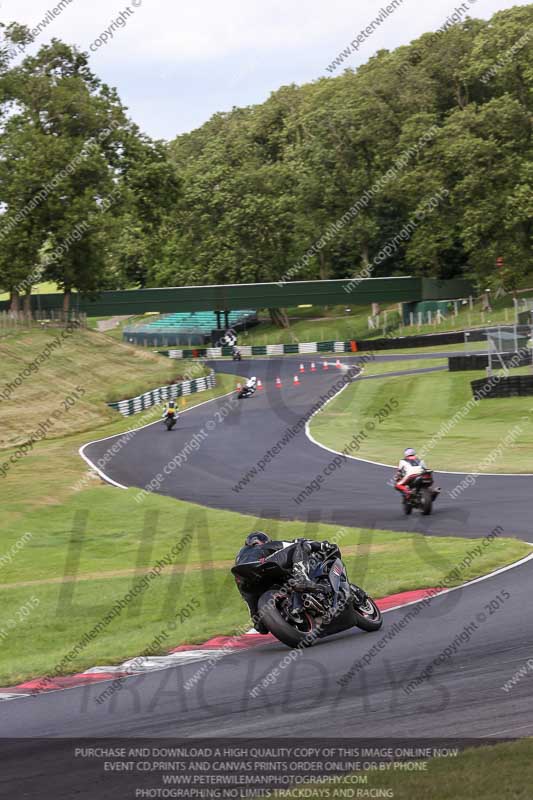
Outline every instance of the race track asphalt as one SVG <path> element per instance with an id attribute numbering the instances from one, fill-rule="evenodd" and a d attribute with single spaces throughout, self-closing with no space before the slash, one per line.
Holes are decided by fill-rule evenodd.
<path id="1" fill-rule="evenodd" d="M 447 494 L 462 480 L 462 476 L 436 473 L 436 481 L 443 488 L 431 517 L 423 517 L 417 513 L 408 518 L 403 516 L 399 495 L 389 484 L 394 469 L 349 459 L 324 479 L 319 489 L 298 503 L 298 497 L 330 464 L 336 455 L 312 443 L 306 435 L 304 423 L 315 405 L 331 389 L 341 390 L 345 373 L 332 366 L 325 372 L 317 359 L 317 373 L 309 373 L 311 359 L 293 358 L 211 363 L 217 371 L 244 376 L 256 375 L 267 388 L 253 397 L 230 406 L 228 397 L 200 406 L 180 416 L 177 427 L 169 434 L 161 423 L 142 428 L 110 460 L 103 470 L 111 479 L 125 486 L 144 488 L 160 475 L 163 480 L 152 483 L 158 493 L 203 505 L 246 513 L 259 518 L 292 519 L 378 529 L 422 532 L 433 535 L 483 536 L 500 525 L 507 535 L 533 541 L 531 492 L 533 476 L 484 476 L 455 499 Z M 86 446 L 84 452 L 91 462 L 98 463 L 121 435 Z M 300 431 L 264 464 L 268 452 L 296 425 Z M 376 419 L 362 421 L 353 431 L 354 436 L 365 434 L 365 425 L 380 424 Z M 391 373 L 402 369 L 397 356 L 384 356 L 391 361 Z M 197 449 L 182 453 L 195 436 Z M 182 451 L 181 465 L 173 469 L 172 464 Z M 307 371 L 300 376 L 299 367 L 303 360 Z M 255 469 L 246 484 L 237 484 Z M 282 381 L 282 390 L 275 387 L 278 376 Z M 300 386 L 294 386 L 294 375 L 299 376 Z M 205 431 L 206 439 L 199 440 L 200 431 Z M 337 359 L 329 357 L 328 362 L 333 365 Z M 354 362 L 343 357 L 343 363 L 350 364 Z M 229 412 L 222 422 L 224 408 Z"/>
<path id="2" fill-rule="evenodd" d="M 5 742 L 6 768 L 0 783 L 24 774 L 27 781 L 38 780 L 46 761 L 51 766 L 47 775 L 55 797 L 93 797 L 89 787 L 80 787 L 79 773 L 53 768 L 54 759 L 67 751 L 71 743 L 49 741 L 55 737 L 210 737 L 373 737 L 377 738 L 482 737 L 489 742 L 501 738 L 533 735 L 533 696 L 529 674 L 507 693 L 502 687 L 531 657 L 533 560 L 431 600 L 413 619 L 408 617 L 409 607 L 386 612 L 383 630 L 372 635 L 353 630 L 321 642 L 281 669 L 275 683 L 252 698 L 250 692 L 290 651 L 281 644 L 269 643 L 224 657 L 189 693 L 183 684 L 196 673 L 199 665 L 191 664 L 131 677 L 107 704 L 94 701 L 106 684 L 25 698 L 1 704 L 0 737 L 47 737 L 46 745 L 28 739 L 26 744 Z M 210 428 L 208 437 L 188 457 L 187 464 L 166 476 L 160 493 L 209 506 L 230 509 L 268 518 L 318 520 L 344 525 L 423 532 L 432 535 L 481 537 L 500 525 L 504 534 L 531 541 L 531 477 L 483 477 L 454 502 L 445 491 L 456 485 L 461 476 L 438 475 L 443 491 L 432 517 L 403 518 L 397 496 L 388 484 L 390 468 L 349 460 L 328 479 L 321 489 L 299 506 L 293 499 L 335 456 L 312 443 L 301 430 L 239 493 L 232 488 L 290 428 L 306 417 L 317 400 L 343 378 L 340 370 L 308 372 L 310 359 L 295 358 L 215 365 L 217 370 L 261 377 L 268 389 L 236 407 L 222 420 L 223 409 L 231 398 L 221 398 L 182 415 L 176 430 L 169 434 L 160 423 L 140 430 L 113 458 L 106 470 L 112 480 L 127 486 L 145 487 L 202 428 Z M 453 649 L 411 693 L 404 688 L 448 648 Z M 86 446 L 85 455 L 95 463 L 113 443 L 112 439 Z M 297 388 L 291 383 L 303 359 L 308 367 Z M 111 783 L 102 785 L 98 797 L 112 797 Z M 282 377 L 283 389 L 274 388 L 275 377 Z M 385 637 L 385 644 L 369 651 Z"/>

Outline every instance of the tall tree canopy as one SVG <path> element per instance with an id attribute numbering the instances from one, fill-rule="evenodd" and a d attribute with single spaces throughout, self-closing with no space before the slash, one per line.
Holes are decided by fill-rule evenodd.
<path id="1" fill-rule="evenodd" d="M 373 275 L 420 274 L 442 277 L 465 275 L 485 281 L 494 277 L 496 258 L 503 255 L 508 271 L 523 274 L 531 268 L 532 153 L 531 130 L 533 5 L 497 13 L 489 22 L 468 19 L 439 34 L 429 34 L 393 52 L 382 50 L 359 69 L 299 87 L 284 86 L 263 104 L 217 115 L 197 131 L 177 138 L 170 146 L 170 155 L 180 173 L 184 193 L 175 215 L 175 228 L 160 268 L 152 276 L 153 281 L 190 283 L 349 276 L 369 266 Z M 394 238 L 398 246 L 390 257 L 380 258 L 383 246 Z M 420 213 L 438 195 L 438 207 L 424 215 Z"/>
<path id="2" fill-rule="evenodd" d="M 14 43 L 27 41 L 27 29 L 14 25 L 3 28 L 4 45 L 0 47 L 0 287 L 11 292 L 14 306 L 43 277 L 55 281 L 64 290 L 67 304 L 72 289 L 90 293 L 103 288 L 214 283 L 415 274 L 447 278 L 464 275 L 486 285 L 500 280 L 509 289 L 531 270 L 533 179 L 531 130 L 533 71 L 533 5 L 502 11 L 488 21 L 469 19 L 393 51 L 381 50 L 359 69 L 304 85 L 282 87 L 261 104 L 214 115 L 204 126 L 169 143 L 151 141 L 129 120 L 117 94 L 90 71 L 86 54 L 55 40 L 15 67 L 9 53 Z M 505 271 L 495 269 L 498 257 L 504 257 Z"/>

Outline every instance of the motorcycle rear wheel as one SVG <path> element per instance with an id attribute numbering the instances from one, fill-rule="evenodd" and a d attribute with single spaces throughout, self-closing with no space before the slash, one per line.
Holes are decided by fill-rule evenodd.
<path id="1" fill-rule="evenodd" d="M 275 589 L 266 592 L 259 598 L 258 605 L 259 615 L 263 623 L 274 636 L 284 644 L 292 648 L 301 647 L 310 647 L 316 641 L 316 637 L 309 636 L 318 628 L 318 623 L 311 615 L 306 612 L 304 614 L 308 628 L 307 630 L 298 629 L 295 624 L 291 624 L 281 613 L 277 606 L 275 598 L 278 593 Z"/>

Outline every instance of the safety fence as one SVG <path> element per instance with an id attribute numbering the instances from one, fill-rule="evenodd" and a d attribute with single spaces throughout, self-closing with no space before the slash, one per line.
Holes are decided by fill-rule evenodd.
<path id="1" fill-rule="evenodd" d="M 40 329 L 64 327 L 72 326 L 78 328 L 87 328 L 87 315 L 84 313 L 78 313 L 74 311 L 65 312 L 61 309 L 41 310 L 38 309 L 33 311 L 0 311 L 0 333 L 22 328 L 36 328 Z"/>
<path id="2" fill-rule="evenodd" d="M 169 385 L 152 390 L 134 398 L 116 402 L 108 403 L 108 406 L 118 411 L 124 416 L 129 416 L 169 400 L 212 389 L 216 387 L 216 375 L 212 369 L 209 375 L 207 376 Z"/>

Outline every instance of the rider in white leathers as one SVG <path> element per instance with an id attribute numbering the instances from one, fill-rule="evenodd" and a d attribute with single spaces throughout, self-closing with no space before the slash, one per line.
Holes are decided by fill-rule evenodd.
<path id="1" fill-rule="evenodd" d="M 409 498 L 411 493 L 409 484 L 413 477 L 419 475 L 427 469 L 425 462 L 418 457 L 414 449 L 409 448 L 405 450 L 403 458 L 400 460 L 395 478 L 395 488 Z"/>

